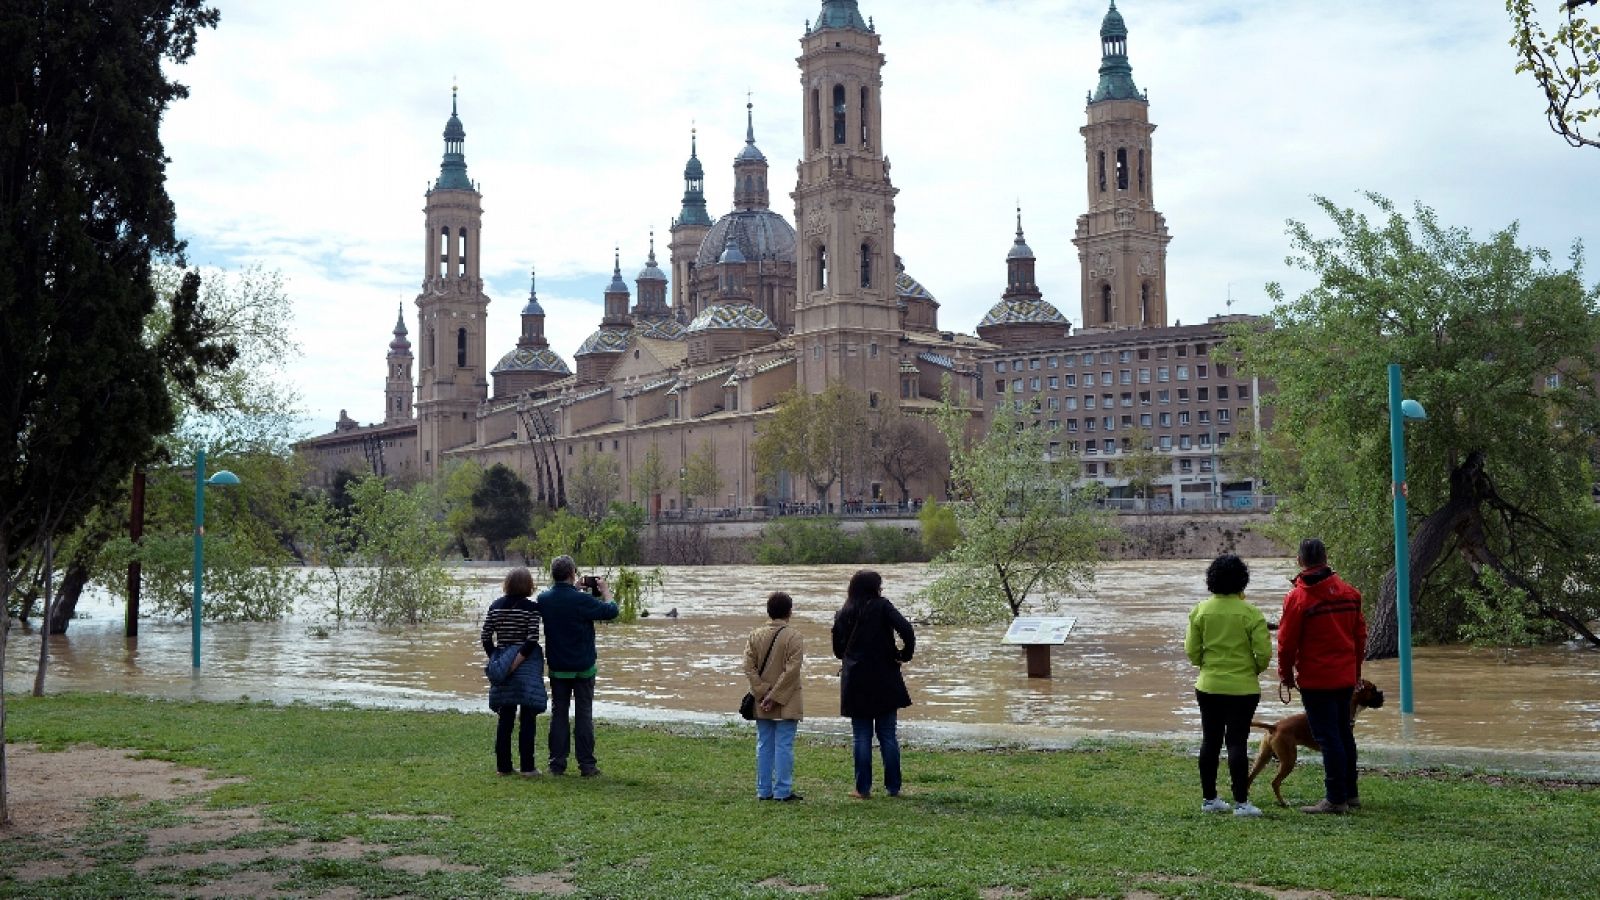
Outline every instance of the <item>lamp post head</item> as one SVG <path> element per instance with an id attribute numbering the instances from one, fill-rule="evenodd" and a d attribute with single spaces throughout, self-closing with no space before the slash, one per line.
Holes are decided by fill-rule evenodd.
<path id="1" fill-rule="evenodd" d="M 1402 400 L 1401 407 L 1401 414 L 1406 419 L 1425 420 L 1427 416 L 1423 407 L 1418 401 L 1411 399 Z"/>
<path id="2" fill-rule="evenodd" d="M 229 470 L 220 470 L 209 477 L 205 482 L 207 486 L 236 486 L 241 484 L 241 480 Z"/>

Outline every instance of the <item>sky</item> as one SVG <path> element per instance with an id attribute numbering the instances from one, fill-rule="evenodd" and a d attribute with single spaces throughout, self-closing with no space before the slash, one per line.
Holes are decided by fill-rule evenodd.
<path id="1" fill-rule="evenodd" d="M 697 127 L 711 214 L 732 209 L 732 159 L 743 145 L 748 91 L 758 145 L 772 163 L 773 207 L 793 222 L 789 163 L 800 157 L 799 39 L 821 0 L 610 0 L 582 3 L 519 0 L 426 4 L 393 0 L 215 0 L 222 22 L 172 74 L 192 90 L 163 120 L 170 190 L 191 264 L 235 269 L 260 264 L 285 275 L 301 355 L 282 364 L 302 398 L 306 434 L 328 431 L 342 408 L 362 423 L 382 419 L 386 347 L 401 304 L 415 334 L 415 298 L 422 280 L 423 192 L 437 176 L 452 84 L 458 86 L 468 172 L 483 192 L 482 272 L 489 295 L 489 365 L 514 347 L 533 266 L 553 348 L 567 359 L 598 323 L 616 246 L 631 290 L 654 228 L 664 269 L 670 220 L 680 209 L 691 127 Z M 1190 324 L 1224 312 L 1266 313 L 1269 281 L 1297 294 L 1312 281 L 1286 264 L 1288 220 L 1331 231 L 1312 195 L 1355 207 L 1373 190 L 1407 207 L 1420 201 L 1480 237 L 1519 221 L 1523 241 L 1565 258 L 1574 239 L 1594 246 L 1600 197 L 1600 151 L 1569 148 L 1546 128 L 1537 86 L 1515 70 L 1503 3 L 1441 0 L 1121 0 L 1135 82 L 1148 93 L 1154 132 L 1153 197 L 1172 234 L 1168 260 L 1169 317 Z M 860 0 L 884 42 L 883 147 L 894 168 L 897 248 L 908 270 L 940 300 L 940 327 L 970 333 L 1002 292 L 1018 202 L 1044 294 L 1076 324 L 1081 321 L 1075 219 L 1088 205 L 1082 136 L 1085 94 L 1097 84 L 1104 0 Z"/>

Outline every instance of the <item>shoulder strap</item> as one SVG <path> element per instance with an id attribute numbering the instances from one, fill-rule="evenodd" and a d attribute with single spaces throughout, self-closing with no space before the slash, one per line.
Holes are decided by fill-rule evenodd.
<path id="1" fill-rule="evenodd" d="M 764 671 L 769 660 L 779 634 L 787 626 L 779 626 L 779 628 L 775 631 L 764 656 L 760 667 L 758 670 L 758 677 L 764 676 Z"/>
<path id="2" fill-rule="evenodd" d="M 863 604 L 857 608 L 853 622 L 851 632 L 847 640 L 845 651 L 845 656 L 848 656 L 855 636 L 861 620 L 873 601 L 869 600 L 866 604 Z"/>

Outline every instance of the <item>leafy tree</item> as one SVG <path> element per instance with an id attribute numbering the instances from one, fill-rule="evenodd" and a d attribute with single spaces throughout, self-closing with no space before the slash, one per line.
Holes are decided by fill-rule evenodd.
<path id="1" fill-rule="evenodd" d="M 713 506 L 725 485 L 715 461 L 714 450 L 708 439 L 702 445 L 700 450 L 689 457 L 686 462 L 682 488 L 684 495 L 711 501 L 702 505 Z"/>
<path id="2" fill-rule="evenodd" d="M 635 562 L 638 556 L 638 535 L 644 524 L 644 511 L 634 504 L 613 504 L 610 512 L 596 523 L 579 518 L 566 510 L 559 510 L 540 529 L 534 542 L 541 560 L 548 561 L 559 555 L 571 555 L 580 566 L 613 567 Z"/>
<path id="3" fill-rule="evenodd" d="M 1157 482 L 1171 473 L 1171 461 L 1154 448 L 1154 442 L 1150 433 L 1142 428 L 1135 428 L 1127 434 L 1129 451 L 1120 465 L 1121 471 L 1127 480 L 1128 489 L 1138 497 L 1148 498 Z"/>
<path id="4" fill-rule="evenodd" d="M 514 472 L 502 464 L 496 463 L 485 471 L 478 487 L 472 494 L 471 503 L 473 511 L 471 532 L 486 542 L 492 560 L 504 561 L 507 542 L 528 532 L 532 521 L 533 505 L 530 487 Z"/>
<path id="5" fill-rule="evenodd" d="M 780 400 L 775 414 L 763 427 L 755 448 L 756 470 L 770 490 L 775 491 L 784 474 L 800 477 L 811 487 L 818 502 L 825 502 L 835 484 L 841 484 L 841 497 L 849 493 L 849 480 L 861 472 L 868 448 L 868 403 L 865 396 L 837 381 L 817 395 L 791 391 Z"/>
<path id="6" fill-rule="evenodd" d="M 473 521 L 475 514 L 473 498 L 483 482 L 484 472 L 483 467 L 474 460 L 452 460 L 444 470 L 437 496 L 441 507 L 444 525 L 462 558 L 471 558 L 472 553 L 468 542 L 473 533 Z"/>
<path id="7" fill-rule="evenodd" d="M 909 482 L 914 477 L 933 468 L 941 462 L 931 424 L 925 418 L 904 412 L 898 404 L 891 403 L 882 409 L 870 434 L 872 457 L 879 469 L 896 484 L 900 491 L 902 504 L 910 501 Z"/>
<path id="8" fill-rule="evenodd" d="M 1043 605 L 1050 609 L 1061 594 L 1080 591 L 1092 583 L 1095 564 L 1100 557 L 1098 542 L 1116 534 L 1098 505 L 1103 489 L 1096 481 L 1074 487 L 1075 460 L 1053 457 L 1048 451 L 1049 429 L 1027 427 L 1011 402 L 998 403 L 987 435 L 972 443 L 964 439 L 970 412 L 952 402 L 949 389 L 935 420 L 950 449 L 956 501 L 953 505 L 962 540 L 934 562 L 940 574 L 926 592 L 934 618 L 948 622 L 984 622 L 1018 616 L 1030 599 L 1043 593 Z"/>
<path id="9" fill-rule="evenodd" d="M 925 552 L 929 558 L 934 558 L 951 550 L 960 541 L 960 532 L 954 508 L 946 504 L 941 504 L 935 501 L 929 501 L 923 506 L 918 515 L 921 527 L 921 538 Z"/>
<path id="10" fill-rule="evenodd" d="M 464 603 L 461 590 L 441 561 L 441 553 L 450 540 L 444 526 L 428 513 L 434 504 L 428 485 L 419 485 L 408 491 L 389 489 L 382 477 L 371 473 L 352 484 L 352 524 L 360 539 L 354 556 L 367 570 L 363 583 L 357 584 L 351 605 L 352 612 L 382 626 L 413 626 L 460 614 Z"/>
<path id="11" fill-rule="evenodd" d="M 862 545 L 858 539 L 845 533 L 839 520 L 831 518 L 781 518 L 766 524 L 754 552 L 757 563 L 765 565 L 854 563 L 862 557 Z"/>
<path id="12" fill-rule="evenodd" d="M 657 500 L 667 483 L 667 473 L 659 445 L 652 443 L 638 466 L 634 470 L 632 480 L 639 504 L 653 517 L 655 513 Z"/>
<path id="13" fill-rule="evenodd" d="M 868 524 L 863 527 L 859 537 L 861 552 L 860 562 L 886 564 L 925 561 L 931 558 L 925 551 L 918 536 L 901 527 L 885 525 Z"/>
<path id="14" fill-rule="evenodd" d="M 1488 609 L 1499 623 L 1523 618 L 1544 638 L 1566 629 L 1600 645 L 1585 623 L 1600 615 L 1600 511 L 1591 499 L 1592 465 L 1600 407 L 1595 388 L 1600 340 L 1599 292 L 1584 285 L 1580 248 L 1558 269 L 1544 250 L 1520 247 L 1515 224 L 1478 242 L 1467 230 L 1441 225 L 1432 209 L 1419 205 L 1410 219 L 1381 196 L 1368 194 L 1378 218 L 1316 198 L 1334 226 L 1332 235 L 1319 236 L 1303 223 L 1290 223 L 1291 262 L 1319 276 L 1319 285 L 1292 300 L 1273 284 L 1272 330 L 1237 328 L 1229 341 L 1243 351 L 1247 370 L 1275 381 L 1273 441 L 1263 444 L 1264 460 L 1280 495 L 1293 488 L 1277 514 L 1294 536 L 1318 535 L 1327 542 L 1343 574 L 1375 602 L 1367 653 L 1373 659 L 1397 654 L 1386 365 L 1402 365 L 1405 394 L 1422 402 L 1429 418 L 1407 425 L 1414 634 L 1422 641 L 1456 641 L 1479 634 Z"/>
<path id="15" fill-rule="evenodd" d="M 622 478 L 616 457 L 591 452 L 585 448 L 580 454 L 577 466 L 569 468 L 566 477 L 566 492 L 569 508 L 580 517 L 591 522 L 598 522 L 604 517 L 609 506 L 621 491 Z"/>
<path id="16" fill-rule="evenodd" d="M 1551 129 L 1573 147 L 1600 147 L 1600 136 L 1588 130 L 1590 123 L 1600 117 L 1600 23 L 1592 23 L 1579 14 L 1580 7 L 1600 5 L 1600 0 L 1557 0 L 1560 20 L 1553 35 L 1546 33 L 1534 0 L 1507 0 L 1506 5 L 1514 26 L 1511 44 L 1520 57 L 1515 71 L 1531 73 L 1545 96 L 1547 120 Z"/>

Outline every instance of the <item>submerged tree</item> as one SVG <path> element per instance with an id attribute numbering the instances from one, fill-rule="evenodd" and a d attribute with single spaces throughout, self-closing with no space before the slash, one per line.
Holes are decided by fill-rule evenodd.
<path id="1" fill-rule="evenodd" d="M 1465 230 L 1441 225 L 1432 209 L 1419 205 L 1410 220 L 1382 196 L 1366 195 L 1381 219 L 1317 198 L 1336 232 L 1319 238 L 1304 224 L 1291 222 L 1292 264 L 1316 274 L 1321 282 L 1298 298 L 1289 299 L 1273 284 L 1272 330 L 1236 328 L 1231 338 L 1249 371 L 1275 381 L 1273 440 L 1260 443 L 1264 464 L 1279 493 L 1289 495 L 1277 513 L 1291 535 L 1323 537 L 1347 578 L 1375 600 L 1368 658 L 1385 658 L 1397 654 L 1386 373 L 1388 363 L 1402 365 L 1405 395 L 1423 403 L 1429 419 L 1407 426 L 1409 498 L 1413 512 L 1410 556 L 1414 622 L 1419 640 L 1453 641 L 1471 637 L 1479 610 L 1517 613 L 1546 638 L 1568 630 L 1600 645 L 1585 623 L 1600 613 L 1600 513 L 1590 496 L 1600 405 L 1595 386 L 1600 327 L 1597 291 L 1583 284 L 1581 249 L 1576 245 L 1565 268 L 1553 267 L 1548 252 L 1519 246 L 1515 224 L 1478 242 Z"/>
<path id="2" fill-rule="evenodd" d="M 1560 22 L 1552 34 L 1547 34 L 1541 21 L 1534 0 L 1507 0 L 1507 8 L 1515 28 L 1510 44 L 1518 51 L 1519 61 L 1515 71 L 1531 73 L 1545 96 L 1547 120 L 1551 129 L 1573 147 L 1600 147 L 1600 135 L 1591 130 L 1591 122 L 1600 117 L 1600 23 L 1592 23 L 1580 15 L 1579 8 L 1600 6 L 1600 0 L 1558 0 Z"/>
<path id="3" fill-rule="evenodd" d="M 512 540 L 528 534 L 532 524 L 534 507 L 529 487 L 513 470 L 497 462 L 484 472 L 478 487 L 471 496 L 472 517 L 470 530 L 486 542 L 492 560 L 503 561 L 506 557 L 506 544 Z"/>

